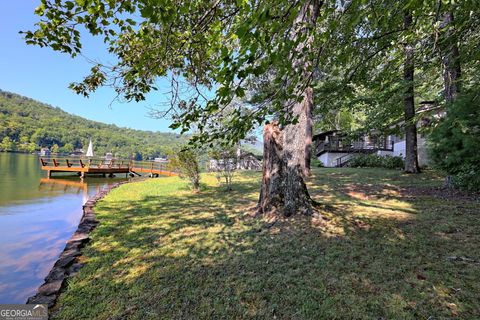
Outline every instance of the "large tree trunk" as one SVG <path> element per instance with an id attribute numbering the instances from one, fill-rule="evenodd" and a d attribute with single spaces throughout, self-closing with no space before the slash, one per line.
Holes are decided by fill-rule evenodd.
<path id="1" fill-rule="evenodd" d="M 420 171 L 418 163 L 417 140 L 417 133 L 415 117 L 414 94 L 414 49 L 412 43 L 406 43 L 404 47 L 405 60 L 404 63 L 404 81 L 406 87 L 404 93 L 404 109 L 405 131 L 406 154 L 405 159 L 405 173 L 419 173 Z M 410 30 L 412 23 L 412 16 L 409 12 L 405 12 L 404 17 L 404 26 L 406 30 Z"/>
<path id="2" fill-rule="evenodd" d="M 306 101 L 308 101 L 304 107 L 305 121 L 305 140 L 304 155 L 305 159 L 304 162 L 303 173 L 304 177 L 309 177 L 311 174 L 311 164 L 312 150 L 313 128 L 313 110 L 314 106 L 313 97 L 313 89 L 309 88 L 306 90 L 306 94 L 310 97 L 306 97 Z"/>
<path id="3" fill-rule="evenodd" d="M 298 117 L 299 121 L 295 124 L 290 124 L 281 130 L 276 122 L 265 125 L 264 132 L 264 146 L 263 173 L 261 189 L 258 207 L 258 213 L 281 215 L 288 217 L 296 214 L 313 215 L 312 201 L 309 195 L 304 179 L 306 144 L 305 134 L 308 130 L 309 123 L 306 114 L 306 110 L 311 110 L 313 103 L 313 88 L 307 88 L 304 93 L 302 102 L 294 105 L 292 111 L 293 115 Z"/>
<path id="4" fill-rule="evenodd" d="M 461 67 L 459 50 L 456 37 L 453 30 L 454 17 L 452 12 L 448 12 L 444 14 L 441 24 L 441 28 L 447 28 L 447 29 L 441 40 L 441 52 L 443 68 L 444 88 L 444 96 L 447 103 L 452 103 L 455 99 L 460 91 Z"/>
<path id="5" fill-rule="evenodd" d="M 313 134 L 313 89 L 308 86 L 300 91 L 303 96 L 303 101 L 294 105 L 292 112 L 294 116 L 298 117 L 298 125 L 295 126 L 296 130 L 295 132 L 296 138 L 292 140 L 297 145 L 293 147 L 298 152 L 301 158 L 298 162 L 300 166 L 300 171 L 304 178 L 311 175 L 312 138 Z M 308 32 L 314 30 L 323 1 L 319 0 L 304 0 L 304 3 L 295 22 L 294 31 L 291 38 L 297 38 L 299 34 L 303 34 Z M 313 71 L 306 71 L 312 68 L 312 62 L 304 58 L 295 58 L 293 62 L 293 66 L 299 74 L 302 74 L 305 80 L 311 78 Z M 305 41 L 299 44 L 295 51 L 298 53 L 302 52 L 306 49 L 311 50 L 313 45 L 313 36 L 311 35 L 306 37 Z"/>
<path id="6" fill-rule="evenodd" d="M 283 131 L 284 164 L 285 182 L 285 201 L 284 216 L 290 216 L 296 213 L 302 213 L 308 215 L 312 215 L 312 202 L 303 178 L 311 172 L 306 166 L 306 158 L 310 157 L 311 137 L 307 134 L 310 124 L 307 114 L 313 107 L 313 88 L 307 88 L 303 95 L 303 102 L 295 104 L 292 110 L 294 115 L 298 115 L 298 123 L 287 125 Z"/>
<path id="7" fill-rule="evenodd" d="M 273 122 L 265 125 L 263 135 L 264 144 L 263 159 L 263 174 L 259 201 L 258 206 L 258 213 L 263 214 L 278 214 L 280 210 L 283 210 L 284 205 L 283 186 L 284 182 L 283 165 L 283 135 L 277 123 Z"/>
<path id="8" fill-rule="evenodd" d="M 313 119 L 313 89 L 308 85 L 304 87 L 299 83 L 299 92 L 303 97 L 302 102 L 294 103 L 291 110 L 285 110 L 289 115 L 297 119 L 297 123 L 286 125 L 281 131 L 276 123 L 266 125 L 264 132 L 264 159 L 262 184 L 258 208 L 258 213 L 274 213 L 278 215 L 291 216 L 298 213 L 309 215 L 313 213 L 312 201 L 310 197 L 304 180 L 310 173 L 310 165 Z M 314 27 L 319 14 L 321 0 L 305 0 L 292 29 L 292 38 L 296 38 L 300 34 L 310 32 L 310 36 L 296 48 L 297 57 L 293 56 L 293 66 L 304 79 L 311 79 L 311 62 L 302 53 L 306 49 L 312 49 Z"/>

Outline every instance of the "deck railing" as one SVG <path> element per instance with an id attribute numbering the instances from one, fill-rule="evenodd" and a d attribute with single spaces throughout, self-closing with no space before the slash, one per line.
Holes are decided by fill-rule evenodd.
<path id="1" fill-rule="evenodd" d="M 345 152 L 347 153 L 361 151 L 377 150 L 388 151 L 393 151 L 394 142 L 389 140 L 383 140 L 370 142 L 360 141 L 351 141 L 344 139 L 337 139 L 327 142 L 323 141 L 319 142 L 316 147 L 316 153 L 317 155 L 324 152 Z"/>

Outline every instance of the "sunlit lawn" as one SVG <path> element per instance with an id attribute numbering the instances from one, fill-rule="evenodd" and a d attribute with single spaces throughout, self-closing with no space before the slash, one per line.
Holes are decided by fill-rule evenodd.
<path id="1" fill-rule="evenodd" d="M 309 185 L 312 196 L 323 205 L 318 208 L 328 221 L 319 221 L 304 217 L 280 221 L 268 228 L 271 223 L 246 215 L 257 201 L 260 173 L 243 173 L 235 178 L 234 192 L 226 193 L 213 176 L 203 176 L 204 190 L 197 195 L 189 191 L 184 182 L 174 177 L 124 185 L 114 191 L 98 204 L 96 211 L 101 223 L 93 233 L 93 242 L 84 250 L 86 266 L 71 281 L 57 304 L 56 317 L 64 319 L 200 319 L 236 319 L 240 318 L 279 319 L 440 319 L 451 318 L 480 319 L 480 203 L 474 197 L 450 194 L 436 189 L 441 183 L 441 178 L 430 172 L 417 176 L 403 175 L 397 171 L 374 169 L 316 169 Z"/>

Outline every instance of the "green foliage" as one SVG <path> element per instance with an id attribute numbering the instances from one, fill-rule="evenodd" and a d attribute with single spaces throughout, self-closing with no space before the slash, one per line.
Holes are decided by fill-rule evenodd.
<path id="1" fill-rule="evenodd" d="M 202 143 L 221 138 L 227 141 L 237 141 L 245 136 L 254 126 L 261 124 L 274 114 L 282 125 L 296 121 L 286 103 L 302 100 L 304 87 L 314 80 L 314 66 L 322 65 L 331 55 L 322 53 L 338 28 L 340 18 L 345 19 L 346 32 L 353 32 L 361 19 L 356 11 L 362 6 L 353 1 L 348 14 L 343 14 L 337 1 L 298 1 L 276 0 L 254 1 L 147 1 L 143 0 L 107 1 L 44 1 L 35 13 L 41 18 L 34 30 L 25 32 L 26 43 L 46 47 L 75 56 L 82 52 L 81 30 L 103 38 L 109 51 L 118 57 L 115 67 L 94 64 L 90 73 L 82 82 L 72 84 L 71 88 L 79 94 L 87 95 L 101 86 L 113 84 L 118 94 L 128 100 L 143 100 L 148 92 L 156 89 L 155 84 L 158 77 L 177 75 L 187 81 L 181 81 L 195 88 L 193 96 L 174 98 L 173 104 L 180 109 L 175 118 L 171 128 L 181 128 L 183 132 L 196 128 L 199 133 L 190 140 Z M 273 88 L 270 94 L 266 94 L 257 108 L 235 114 L 228 123 L 222 123 L 219 112 L 236 98 L 243 99 L 252 80 L 267 75 Z"/>
<path id="2" fill-rule="evenodd" d="M 16 147 L 15 146 L 14 140 L 13 142 L 10 137 L 4 137 L 0 144 L 0 151 L 15 151 Z"/>
<path id="3" fill-rule="evenodd" d="M 52 153 L 58 153 L 60 149 L 61 148 L 57 145 L 59 144 L 54 144 L 50 149 Z"/>
<path id="4" fill-rule="evenodd" d="M 451 175 L 453 184 L 460 188 L 471 190 L 480 190 L 480 100 L 477 90 L 470 90 L 461 95 L 457 98 L 456 102 L 448 106 L 446 117 L 433 130 L 430 136 L 430 154 L 435 166 L 440 169 Z"/>
<path id="5" fill-rule="evenodd" d="M 323 163 L 316 157 L 315 156 L 312 156 L 311 161 L 311 166 L 314 167 L 324 167 Z M 313 155 L 313 153 L 311 154 Z"/>
<path id="6" fill-rule="evenodd" d="M 43 147 L 53 148 L 59 152 L 69 153 L 77 149 L 86 149 L 90 136 L 94 143 L 95 153 L 100 155 L 111 152 L 120 157 L 128 158 L 135 154 L 138 159 L 143 159 L 165 155 L 168 149 L 185 142 L 188 138 L 172 133 L 161 133 L 128 129 L 89 120 L 66 113 L 59 108 L 55 108 L 16 94 L 0 91 L 0 151 L 13 151 L 32 152 Z"/>
<path id="7" fill-rule="evenodd" d="M 395 156 L 382 156 L 374 154 L 360 154 L 352 158 L 348 163 L 348 167 L 374 167 L 392 169 L 404 169 L 404 161 L 401 157 Z"/>
<path id="8" fill-rule="evenodd" d="M 195 192 L 199 191 L 200 187 L 200 170 L 198 158 L 196 151 L 188 149 L 176 152 L 172 150 L 168 157 L 169 159 L 169 167 L 171 171 L 178 172 L 180 177 L 189 181 L 191 187 Z"/>
<path id="9" fill-rule="evenodd" d="M 422 83 L 415 89 L 420 99 L 441 99 L 440 93 L 442 53 L 437 50 L 461 39 L 462 63 L 468 64 L 464 74 L 478 74 L 479 16 L 477 0 L 435 2 L 418 0 L 400 1 L 385 0 L 371 1 L 299 1 L 277 0 L 251 1 L 187 1 L 167 0 L 161 1 L 139 0 L 109 1 L 45 1 L 34 11 L 40 18 L 34 30 L 25 32 L 25 39 L 28 44 L 46 47 L 75 56 L 82 52 L 82 30 L 103 39 L 109 51 L 118 58 L 114 66 L 95 64 L 83 81 L 70 85 L 79 94 L 87 95 L 103 85 L 113 85 L 118 94 L 128 100 L 143 100 L 148 92 L 156 89 L 155 84 L 158 77 L 175 76 L 173 83 L 186 83 L 194 93 L 188 97 L 175 95 L 172 104 L 179 109 L 173 118 L 172 128 L 180 128 L 185 132 L 195 128 L 199 133 L 192 141 L 206 142 L 218 138 L 228 141 L 237 141 L 255 126 L 274 116 L 283 124 L 295 122 L 286 104 L 302 97 L 302 88 L 309 86 L 315 88 L 317 102 L 324 116 L 327 110 L 339 111 L 342 126 L 351 126 L 352 119 L 345 119 L 345 112 L 361 108 L 360 116 L 368 118 L 364 123 L 370 128 L 388 128 L 402 118 L 401 97 L 405 87 L 402 79 L 403 47 L 407 43 L 415 47 L 418 80 Z M 222 122 L 221 111 L 235 99 L 245 99 L 248 88 L 257 87 L 260 81 L 263 85 L 251 111 L 234 113 L 228 122 Z M 411 12 L 415 22 L 414 28 L 403 29 L 403 11 Z M 455 17 L 455 23 L 442 26 L 442 16 L 451 11 Z"/>
<path id="10" fill-rule="evenodd" d="M 70 153 L 74 151 L 74 147 L 72 143 L 66 143 L 61 149 L 60 151 L 64 153 Z"/>

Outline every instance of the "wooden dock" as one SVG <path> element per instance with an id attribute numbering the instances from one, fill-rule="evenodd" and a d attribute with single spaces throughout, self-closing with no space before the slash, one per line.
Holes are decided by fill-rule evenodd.
<path id="1" fill-rule="evenodd" d="M 76 173 L 82 178 L 88 175 L 100 175 L 113 177 L 116 174 L 136 175 L 140 176 L 141 173 L 148 174 L 152 177 L 157 177 L 161 175 L 168 176 L 174 176 L 179 174 L 168 169 L 167 164 L 163 162 L 143 161 L 139 161 L 115 159 L 110 160 L 100 159 L 70 158 L 47 158 L 41 157 L 40 160 L 42 170 L 46 171 L 49 178 L 56 172 L 67 172 Z"/>

